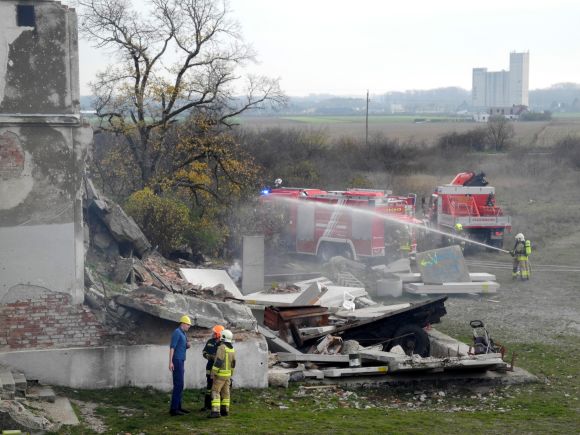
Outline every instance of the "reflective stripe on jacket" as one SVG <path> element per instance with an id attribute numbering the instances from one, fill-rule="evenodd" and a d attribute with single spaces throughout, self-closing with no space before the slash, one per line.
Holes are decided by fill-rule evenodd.
<path id="1" fill-rule="evenodd" d="M 229 377 L 233 375 L 235 366 L 235 351 L 230 343 L 222 343 L 218 348 L 215 359 L 212 369 L 213 374 L 219 377 Z"/>

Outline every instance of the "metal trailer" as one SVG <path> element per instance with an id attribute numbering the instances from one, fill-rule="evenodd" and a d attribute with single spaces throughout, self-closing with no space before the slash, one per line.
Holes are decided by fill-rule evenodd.
<path id="1" fill-rule="evenodd" d="M 428 334 L 423 330 L 431 324 L 440 323 L 440 319 L 447 313 L 444 303 L 447 299 L 447 295 L 439 298 L 417 303 L 412 303 L 410 307 L 405 308 L 368 320 L 353 321 L 337 327 L 331 334 L 340 337 L 344 340 L 356 340 L 363 346 L 382 344 L 385 351 L 389 351 L 393 347 L 400 344 L 407 354 L 415 353 L 425 357 L 430 355 L 430 344 Z M 291 328 L 293 338 L 300 350 L 305 350 L 327 334 L 308 335 L 307 337 L 299 336 L 296 332 L 296 328 Z"/>

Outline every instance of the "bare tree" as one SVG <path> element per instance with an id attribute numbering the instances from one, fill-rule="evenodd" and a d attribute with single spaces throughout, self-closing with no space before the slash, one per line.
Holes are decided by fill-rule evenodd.
<path id="1" fill-rule="evenodd" d="M 242 39 L 238 23 L 230 19 L 229 5 L 226 0 L 149 0 L 143 14 L 133 9 L 130 0 L 81 0 L 81 32 L 98 47 L 109 49 L 114 56 L 115 62 L 97 75 L 96 81 L 91 84 L 96 100 L 96 110 L 103 129 L 125 137 L 130 156 L 140 170 L 141 186 L 147 185 L 167 165 L 164 158 L 174 155 L 175 140 L 167 140 L 173 122 L 200 115 L 214 125 L 233 126 L 234 117 L 250 109 L 263 107 L 267 104 L 284 104 L 286 100 L 277 80 L 265 77 L 249 76 L 244 79 L 238 75 L 237 68 L 255 59 L 253 51 Z M 245 84 L 244 89 L 236 92 L 241 83 Z M 239 93 L 246 97 L 235 97 Z"/>
<path id="2" fill-rule="evenodd" d="M 506 149 L 514 136 L 514 128 L 511 122 L 506 117 L 499 115 L 501 116 L 491 116 L 488 121 L 487 126 L 487 137 L 489 145 L 496 151 L 502 151 Z"/>

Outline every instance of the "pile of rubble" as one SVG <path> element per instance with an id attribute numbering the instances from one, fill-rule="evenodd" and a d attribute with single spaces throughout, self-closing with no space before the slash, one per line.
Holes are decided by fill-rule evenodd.
<path id="1" fill-rule="evenodd" d="M 505 360 L 505 350 L 499 346 L 487 346 L 484 351 L 473 348 L 431 328 L 446 314 L 445 303 L 447 296 L 416 301 L 384 305 L 373 300 L 375 296 L 401 297 L 402 291 L 402 280 L 419 279 L 411 271 L 409 260 L 400 260 L 392 264 L 371 267 L 343 258 L 334 257 L 324 268 L 335 279 L 336 283 L 323 276 L 280 286 L 300 290 L 288 292 L 264 291 L 243 296 L 261 322 L 259 330 L 267 339 L 271 355 L 269 367 L 269 380 L 271 386 L 287 386 L 290 381 L 333 382 L 342 377 L 347 382 L 398 383 L 419 377 L 438 381 L 445 377 L 451 379 L 478 379 L 483 382 L 501 383 L 505 382 L 533 380 L 532 376 Z M 376 286 L 371 297 L 365 287 L 374 280 Z M 471 274 L 477 279 L 487 278 L 487 274 Z M 431 271 L 427 266 L 424 273 L 428 278 Z M 450 269 L 443 261 L 439 266 Z M 444 251 L 440 259 L 447 258 Z M 393 288 L 391 281 L 399 283 Z"/>
<path id="2" fill-rule="evenodd" d="M 0 365 L 0 429 L 7 429 L 31 431 L 43 431 L 57 432 L 63 424 L 79 424 L 78 420 L 67 398 L 57 396 L 51 388 L 40 384 L 36 381 L 27 380 L 23 373 L 15 369 Z"/>
<path id="3" fill-rule="evenodd" d="M 175 322 L 185 313 L 189 313 L 195 327 L 210 328 L 218 322 L 235 329 L 255 330 L 256 321 L 250 309 L 238 300 L 242 295 L 225 270 L 207 268 L 210 264 L 199 267 L 183 258 L 173 262 L 155 251 L 135 221 L 116 204 L 99 193 L 87 179 L 85 192 L 86 222 L 85 233 L 87 262 L 90 266 L 85 268 L 85 301 L 111 332 L 112 341 L 118 342 L 135 340 L 133 333 L 137 322 L 144 314 Z"/>

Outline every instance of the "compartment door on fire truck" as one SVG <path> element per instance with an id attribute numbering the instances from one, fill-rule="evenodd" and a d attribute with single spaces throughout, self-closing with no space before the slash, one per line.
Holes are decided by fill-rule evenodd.
<path id="1" fill-rule="evenodd" d="M 297 241 L 313 241 L 315 234 L 315 207 L 311 204 L 299 204 L 297 210 Z"/>

